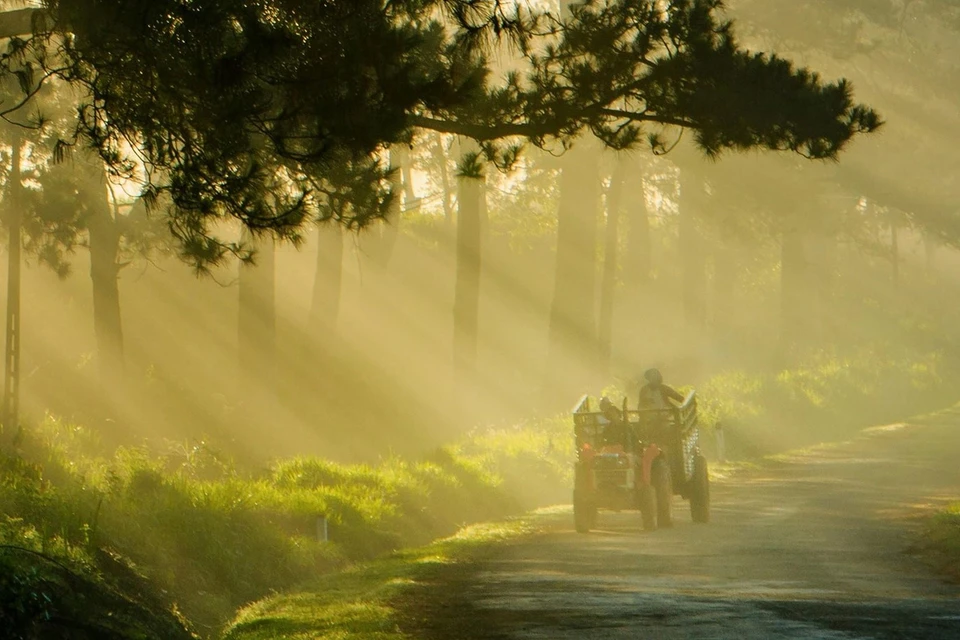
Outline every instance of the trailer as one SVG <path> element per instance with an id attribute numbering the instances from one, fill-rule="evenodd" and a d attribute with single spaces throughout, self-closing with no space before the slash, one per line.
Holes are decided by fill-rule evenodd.
<path id="1" fill-rule="evenodd" d="M 573 499 L 575 529 L 583 534 L 595 528 L 599 510 L 623 511 L 640 511 L 643 530 L 651 530 L 672 526 L 672 496 L 679 495 L 688 502 L 693 523 L 709 522 L 710 496 L 707 462 L 700 450 L 696 393 L 691 391 L 680 406 L 663 409 L 628 410 L 626 401 L 614 412 L 601 412 L 588 395 L 580 399 L 573 412 L 576 453 Z"/>

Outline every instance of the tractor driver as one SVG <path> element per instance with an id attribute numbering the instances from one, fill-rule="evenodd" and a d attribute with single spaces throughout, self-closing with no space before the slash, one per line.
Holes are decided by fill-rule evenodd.
<path id="1" fill-rule="evenodd" d="M 677 404 L 682 404 L 684 398 L 678 391 L 667 385 L 663 384 L 662 376 L 658 369 L 653 368 L 645 371 L 644 378 L 648 381 L 640 390 L 638 404 L 638 410 L 648 410 L 661 411 L 677 409 Z M 656 429 L 661 434 L 656 437 L 660 446 L 666 451 L 680 452 L 681 448 L 679 425 L 665 412 L 646 416 L 646 424 Z M 682 477 L 682 463 L 682 458 L 676 455 L 667 454 L 671 462 L 671 472 L 676 477 Z M 664 433 L 660 430 L 669 426 L 669 433 Z"/>
<path id="2" fill-rule="evenodd" d="M 640 390 L 638 404 L 638 409 L 645 410 L 659 410 L 672 409 L 676 407 L 671 400 L 681 404 L 685 400 L 681 394 L 671 387 L 663 383 L 663 379 L 659 369 L 651 368 L 644 373 L 644 377 L 647 382 Z"/>

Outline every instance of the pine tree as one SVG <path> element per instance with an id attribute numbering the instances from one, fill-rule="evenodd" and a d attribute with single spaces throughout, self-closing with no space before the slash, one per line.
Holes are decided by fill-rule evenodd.
<path id="1" fill-rule="evenodd" d="M 524 144 L 568 146 L 585 131 L 618 150 L 649 142 L 658 153 L 667 149 L 677 129 L 689 129 L 707 155 L 754 147 L 794 151 L 810 158 L 834 158 L 854 135 L 876 129 L 881 123 L 875 111 L 853 102 L 847 81 L 828 83 L 776 56 L 749 52 L 739 46 L 720 0 L 591 0 L 571 6 L 567 19 L 501 0 L 334 0 L 327 2 L 224 0 L 193 4 L 166 0 L 49 0 L 33 38 L 12 40 L 5 68 L 18 74 L 26 102 L 37 85 L 50 78 L 67 79 L 84 96 L 69 143 L 92 144 L 115 173 L 143 179 L 146 199 L 169 195 L 173 229 L 183 244 L 184 254 L 200 266 L 219 261 L 242 248 L 217 238 L 212 227 L 227 218 L 295 240 L 306 223 L 325 216 L 331 196 L 349 204 L 337 219 L 356 227 L 382 215 L 389 186 L 382 155 L 389 145 L 407 141 L 415 128 L 454 133 L 480 141 L 489 162 L 509 167 Z M 511 51 L 512 72 L 494 79 L 487 56 L 495 49 Z"/>

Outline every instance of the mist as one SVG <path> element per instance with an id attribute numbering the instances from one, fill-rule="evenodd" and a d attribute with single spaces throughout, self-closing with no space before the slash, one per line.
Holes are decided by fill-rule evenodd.
<path id="1" fill-rule="evenodd" d="M 737 0 L 538 2 L 208 2 L 52 0 L 0 3 L 0 245 L 6 351 L 0 441 L 0 566 L 23 581 L 0 586 L 34 603 L 18 620 L 24 630 L 40 629 L 56 601 L 74 614 L 151 630 L 137 637 L 241 639 L 292 589 L 327 591 L 312 581 L 360 565 L 356 602 L 382 602 L 383 584 L 437 588 L 471 583 L 478 548 L 549 531 L 551 542 L 535 553 L 519 543 L 515 562 L 549 563 L 572 552 L 587 567 L 600 539 L 609 565 L 648 546 L 671 559 L 715 552 L 735 560 L 684 569 L 732 575 L 754 562 L 750 544 L 789 564 L 791 547 L 817 558 L 809 523 L 790 520 L 818 472 L 835 448 L 844 499 L 823 498 L 815 508 L 844 555 L 861 528 L 889 546 L 896 535 L 866 523 L 893 498 L 867 495 L 887 477 L 854 462 L 886 463 L 889 452 L 869 439 L 879 433 L 908 442 L 896 498 L 941 507 L 951 490 L 915 461 L 942 457 L 960 379 L 960 224 L 956 140 L 960 132 L 960 12 L 940 0 L 840 1 Z M 632 411 L 649 369 L 658 369 L 685 404 L 665 407 L 686 430 L 671 471 L 657 442 L 626 441 L 617 454 L 631 511 L 657 485 L 664 526 L 624 520 L 574 543 L 563 535 L 597 532 L 597 503 L 576 499 L 580 485 L 596 488 L 593 445 L 575 434 L 573 411 L 603 396 Z M 691 501 L 692 516 L 665 542 L 674 495 Z M 717 485 L 717 539 L 695 530 L 710 520 L 710 481 Z M 311 624 L 345 616 L 313 613 L 290 627 L 322 637 Z M 63 587 L 75 579 L 97 602 L 89 609 Z M 800 600 L 836 585 L 818 574 Z M 758 525 L 738 548 L 738 517 Z M 434 618 L 419 611 L 383 629 Z M 465 557 L 464 575 L 443 574 Z"/>
<path id="2" fill-rule="evenodd" d="M 395 172 L 383 182 L 396 193 L 383 218 L 358 229 L 327 223 L 303 227 L 294 243 L 227 223 L 221 232 L 248 251 L 198 274 L 180 260 L 164 229 L 129 233 L 117 245 L 116 327 L 94 319 L 90 255 L 83 234 L 69 243 L 52 272 L 42 223 L 28 250 L 23 287 L 22 402 L 27 422 L 48 413 L 93 425 L 112 443 L 215 441 L 241 459 L 259 463 L 281 455 L 316 454 L 347 460 L 374 460 L 386 453 L 423 451 L 484 425 L 512 423 L 568 409 L 581 394 L 617 384 L 626 392 L 648 366 L 660 365 L 675 384 L 699 385 L 728 370 L 777 371 L 800 365 L 807 354 L 923 342 L 930 352 L 952 343 L 949 296 L 954 255 L 938 201 L 949 201 L 948 184 L 935 178 L 950 152 L 943 131 L 957 125 L 946 95 L 927 96 L 908 56 L 943 51 L 948 33 L 921 13 L 903 24 L 888 57 L 878 57 L 873 46 L 894 27 L 853 11 L 837 28 L 856 35 L 847 46 L 835 41 L 827 10 L 818 26 L 800 30 L 791 15 L 744 1 L 729 6 L 745 45 L 811 63 L 825 78 L 848 77 L 861 98 L 888 119 L 881 132 L 853 143 L 839 163 L 761 151 L 725 152 L 708 159 L 681 130 L 665 130 L 670 153 L 603 150 L 584 136 L 564 155 L 559 147 L 528 148 L 509 171 L 482 157 L 468 180 L 461 161 L 476 148 L 457 135 L 419 131 L 381 156 Z M 91 172 L 85 198 L 97 200 L 109 182 L 113 227 L 130 229 L 136 186 L 88 167 L 89 157 L 47 173 Z M 45 197 L 42 181 L 26 185 L 41 220 L 77 204 Z M 495 56 L 494 85 L 519 63 L 509 45 Z M 43 163 L 41 147 L 29 143 L 23 153 Z"/>
<path id="3" fill-rule="evenodd" d="M 581 393 L 596 393 L 609 384 L 635 385 L 645 367 L 660 366 L 675 384 L 694 386 L 728 370 L 773 371 L 792 368 L 817 352 L 851 353 L 861 348 L 942 351 L 956 339 L 953 328 L 956 253 L 911 223 L 906 215 L 842 185 L 835 166 L 799 166 L 795 160 L 758 155 L 710 160 L 603 153 L 598 164 L 560 164 L 553 157 L 532 154 L 515 173 L 488 172 L 481 223 L 482 252 L 475 370 L 458 371 L 452 354 L 456 256 L 455 228 L 442 209 L 445 196 L 456 209 L 456 194 L 444 193 L 437 173 L 457 171 L 451 157 L 439 168 L 430 148 L 410 155 L 410 194 L 395 218 L 359 232 L 341 232 L 327 225 L 312 231 L 301 246 L 261 240 L 252 266 L 233 261 L 199 277 L 172 255 L 136 257 L 118 273 L 124 356 L 122 377 L 103 385 L 94 332 L 88 257 L 80 248 L 68 257 L 72 274 L 62 279 L 32 259 L 23 274 L 23 408 L 28 421 L 49 412 L 97 427 L 107 441 L 156 445 L 208 438 L 243 459 L 261 463 L 273 457 L 303 454 L 369 461 L 391 452 L 416 453 L 452 440 L 478 426 L 516 422 L 569 409 Z M 574 300 L 574 308 L 597 321 L 606 251 L 617 248 L 607 361 L 594 335 L 550 343 L 551 307 L 557 269 L 556 212 L 562 198 L 560 171 L 581 172 L 596 180 L 592 247 L 573 258 L 591 272 L 592 301 Z M 620 190 L 616 244 L 603 246 L 616 188 Z"/>

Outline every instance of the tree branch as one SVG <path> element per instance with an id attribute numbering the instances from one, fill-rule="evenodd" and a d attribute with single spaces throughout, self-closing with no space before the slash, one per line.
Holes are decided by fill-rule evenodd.
<path id="1" fill-rule="evenodd" d="M 413 127 L 443 133 L 459 135 L 479 141 L 490 141 L 510 137 L 538 137 L 550 135 L 558 129 L 545 124 L 525 123 L 499 123 L 491 125 L 481 125 L 451 120 L 446 120 L 420 115 L 410 115 L 407 122 Z"/>

